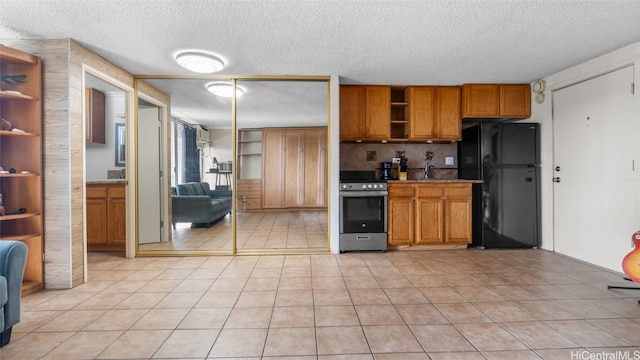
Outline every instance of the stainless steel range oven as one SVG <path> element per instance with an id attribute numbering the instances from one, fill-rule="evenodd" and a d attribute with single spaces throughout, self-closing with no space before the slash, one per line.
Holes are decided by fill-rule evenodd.
<path id="1" fill-rule="evenodd" d="M 349 251 L 387 251 L 387 184 L 383 181 L 342 181 L 340 184 L 340 233 L 339 237 L 340 243 L 340 252 Z"/>

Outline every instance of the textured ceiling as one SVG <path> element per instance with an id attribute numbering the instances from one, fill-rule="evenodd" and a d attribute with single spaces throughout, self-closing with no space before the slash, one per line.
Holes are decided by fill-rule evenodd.
<path id="1" fill-rule="evenodd" d="M 339 75 L 343 83 L 392 84 L 457 84 L 477 82 L 530 82 L 640 40 L 640 1 L 289 1 L 124 1 L 0 0 L 0 38 L 73 38 L 113 62 L 135 74 L 188 74 L 173 61 L 174 53 L 186 49 L 203 49 L 219 54 L 227 63 L 221 74 Z"/>

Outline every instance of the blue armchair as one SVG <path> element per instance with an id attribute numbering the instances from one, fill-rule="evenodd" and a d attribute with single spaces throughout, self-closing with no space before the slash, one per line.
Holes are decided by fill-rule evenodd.
<path id="1" fill-rule="evenodd" d="M 0 241 L 0 305 L 2 309 L 0 313 L 0 348 L 9 343 L 13 326 L 20 321 L 21 311 L 21 298 L 22 284 L 28 250 L 27 246 L 21 241 L 5 240 L 7 241 Z"/>

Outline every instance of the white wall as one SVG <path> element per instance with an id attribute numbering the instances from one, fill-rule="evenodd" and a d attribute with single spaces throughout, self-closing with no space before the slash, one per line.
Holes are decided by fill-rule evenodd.
<path id="1" fill-rule="evenodd" d="M 636 43 L 562 71 L 545 78 L 546 82 L 545 101 L 541 104 L 536 103 L 532 96 L 532 115 L 530 121 L 540 123 L 541 135 L 541 165 L 542 237 L 541 248 L 554 251 L 553 214 L 553 184 L 551 180 L 553 176 L 553 129 L 551 92 L 577 83 L 630 64 L 636 64 L 635 83 L 640 85 L 640 77 L 637 70 L 640 64 L 640 43 Z M 640 97 L 637 89 L 634 96 L 635 106 L 635 117 L 640 116 Z M 635 203 L 635 209 L 622 209 L 619 211 L 633 211 L 637 214 L 640 209 L 640 198 Z M 640 158 L 640 144 L 635 144 L 635 158 Z M 640 134 L 640 129 L 632 129 L 635 134 Z M 606 144 L 594 144 L 594 146 L 606 146 Z M 640 221 L 637 226 L 640 230 Z M 636 85 L 636 89 L 640 88 Z"/>
<path id="2" fill-rule="evenodd" d="M 216 182 L 216 178 L 215 174 L 207 174 L 208 169 L 212 166 L 213 157 L 217 158 L 218 163 L 229 161 L 233 161 L 232 144 L 232 133 L 231 129 L 209 129 L 210 145 L 205 145 L 201 148 L 202 160 L 201 164 L 202 180 L 208 182 L 213 186 Z M 233 165 L 235 169 L 235 164 L 233 164 Z"/>
<path id="3" fill-rule="evenodd" d="M 107 180 L 107 170 L 121 170 L 125 168 L 115 166 L 115 123 L 124 123 L 125 119 L 118 116 L 123 116 L 125 113 L 126 106 L 124 93 L 109 92 L 105 94 L 105 144 L 90 143 L 86 143 L 86 182 L 94 181 Z"/>

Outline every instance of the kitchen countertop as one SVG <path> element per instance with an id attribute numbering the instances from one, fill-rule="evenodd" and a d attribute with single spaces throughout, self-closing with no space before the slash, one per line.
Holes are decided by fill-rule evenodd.
<path id="1" fill-rule="evenodd" d="M 421 179 L 419 180 L 387 180 L 388 185 L 389 184 L 414 183 L 421 183 L 419 184 L 428 183 L 435 183 L 433 184 L 442 183 L 483 183 L 483 180 L 478 180 L 456 179 Z"/>

